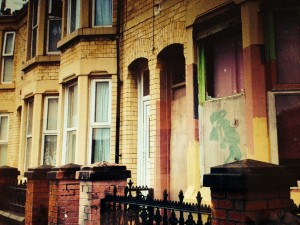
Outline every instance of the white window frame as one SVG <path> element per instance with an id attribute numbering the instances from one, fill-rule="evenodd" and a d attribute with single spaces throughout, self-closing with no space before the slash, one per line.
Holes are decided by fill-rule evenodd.
<path id="1" fill-rule="evenodd" d="M 71 9 L 72 3 L 73 0 L 68 0 L 68 8 L 67 23 L 67 33 L 69 34 L 73 32 L 79 28 L 80 26 L 80 20 L 81 22 L 80 13 L 79 16 L 78 21 L 76 20 L 75 28 L 72 32 L 71 29 L 71 23 L 72 13 Z M 78 6 L 79 8 L 79 12 L 81 12 L 80 5 L 80 0 L 75 0 L 76 1 L 75 4 L 77 1 L 79 2 Z M 77 12 L 77 7 L 76 10 Z"/>
<path id="2" fill-rule="evenodd" d="M 112 27 L 112 24 L 110 25 L 96 25 L 95 22 L 95 16 L 96 18 L 95 11 L 95 5 L 96 1 L 95 3 L 96 0 L 93 0 L 92 3 L 92 23 L 93 27 Z M 113 0 L 111 0 L 112 8 L 112 21 L 113 23 Z"/>
<path id="3" fill-rule="evenodd" d="M 90 114 L 90 127 L 89 144 L 88 163 L 91 163 L 92 159 L 92 143 L 93 129 L 102 128 L 109 128 L 111 133 L 111 118 L 112 92 L 112 88 L 111 79 L 95 79 L 91 80 L 91 90 L 90 97 L 91 95 Z M 94 121 L 96 108 L 95 110 L 96 92 L 96 83 L 107 83 L 108 81 L 109 88 L 109 92 L 108 109 L 108 113 L 109 117 L 107 122 L 96 122 Z M 109 156 L 111 152 L 111 144 L 110 142 L 110 147 L 109 152 L 110 150 Z M 111 139 L 110 137 L 110 141 L 111 143 Z"/>
<path id="4" fill-rule="evenodd" d="M 28 163 L 27 160 L 27 152 L 28 154 L 27 143 L 27 142 L 30 137 L 32 142 L 33 121 L 34 115 L 33 109 L 34 111 L 34 99 L 31 99 L 26 102 L 27 109 L 26 122 L 26 130 L 25 139 L 26 137 L 25 146 L 25 157 L 24 162 L 25 160 L 24 167 L 25 172 L 29 167 L 30 169 L 31 160 L 30 158 Z M 31 123 L 32 121 L 31 128 L 31 134 L 28 134 L 28 129 L 29 115 L 29 110 L 30 106 L 29 106 L 32 101 L 32 114 Z M 30 156 L 31 158 L 32 150 L 32 145 L 31 143 Z M 28 168 L 25 167 L 29 166 L 28 167 Z"/>
<path id="5" fill-rule="evenodd" d="M 51 99 L 55 99 L 59 100 L 59 97 L 57 96 L 47 96 L 46 98 L 45 96 L 44 102 L 43 127 L 42 147 L 40 164 L 43 165 L 44 160 L 45 146 L 45 136 L 58 136 L 58 123 L 56 129 L 57 130 L 47 130 L 47 124 L 48 112 L 49 100 Z M 57 119 L 58 117 L 58 112 L 57 114 Z M 57 152 L 56 153 L 57 155 Z"/>
<path id="6" fill-rule="evenodd" d="M 65 95 L 64 118 L 64 130 L 63 137 L 64 135 L 63 142 L 63 149 L 62 160 L 62 164 L 66 164 L 67 143 L 67 138 L 68 132 L 75 131 L 76 131 L 76 140 L 78 136 L 77 137 L 78 119 L 75 127 L 68 128 L 68 118 L 69 108 L 68 110 L 69 100 L 68 95 L 70 86 L 75 86 L 76 84 L 78 89 L 78 83 L 76 82 L 75 82 L 74 83 L 67 85 L 65 91 Z M 74 151 L 75 157 L 74 163 L 78 162 L 77 161 L 77 151 L 76 153 L 77 146 L 75 146 L 75 153 Z M 77 116 L 78 114 L 78 92 L 77 94 Z"/>
<path id="7" fill-rule="evenodd" d="M 49 51 L 50 32 L 50 21 L 56 20 L 60 20 L 62 24 L 62 18 L 51 16 L 50 15 L 50 14 L 52 10 L 52 0 L 49 0 L 48 3 L 48 10 L 47 27 L 47 43 L 46 48 L 47 54 L 51 55 L 51 54 L 55 55 L 53 54 L 60 54 L 60 51 Z M 61 27 L 62 29 L 62 25 L 61 23 Z"/>
<path id="8" fill-rule="evenodd" d="M 6 139 L 2 139 L 2 141 L 0 138 L 0 145 L 8 145 L 9 133 L 9 128 L 10 118 L 8 113 L 3 113 L 5 114 L 0 114 L 0 124 L 1 126 L 2 118 L 3 117 L 7 117 L 8 121 L 7 131 L 5 132 L 7 132 L 7 136 Z M 6 159 L 7 161 L 7 156 Z M 0 166 L 2 166 L 1 164 Z M 7 152 L 6 153 L 7 155 Z"/>
<path id="9" fill-rule="evenodd" d="M 3 47 L 2 56 L 2 64 L 1 79 L 1 83 L 5 84 L 6 83 L 12 83 L 13 74 L 11 74 L 11 81 L 9 82 L 5 82 L 4 79 L 4 69 L 5 67 L 4 62 L 6 57 L 14 57 L 14 53 L 15 37 L 15 31 L 7 31 L 9 32 L 5 32 L 4 37 Z M 5 53 L 6 46 L 7 42 L 7 35 L 10 35 L 8 34 L 13 34 L 13 36 L 12 49 L 10 53 Z"/>

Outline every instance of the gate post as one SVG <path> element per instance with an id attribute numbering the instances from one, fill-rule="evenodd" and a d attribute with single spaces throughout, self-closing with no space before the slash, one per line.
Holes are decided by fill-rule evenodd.
<path id="1" fill-rule="evenodd" d="M 80 189 L 79 181 L 75 179 L 76 171 L 80 170 L 80 165 L 74 164 L 68 164 L 63 166 L 54 168 L 47 173 L 47 177 L 50 181 L 49 194 L 49 206 L 48 221 L 48 225 L 67 224 L 78 224 L 79 206 L 79 187 Z"/>
<path id="2" fill-rule="evenodd" d="M 51 170 L 52 166 L 43 165 L 38 167 L 30 168 L 28 170 L 24 175 L 27 179 L 26 201 L 25 210 L 25 225 L 42 225 L 47 224 L 48 214 L 49 190 L 49 180 L 46 180 L 47 172 Z"/>
<path id="3" fill-rule="evenodd" d="M 248 159 L 211 168 L 211 173 L 204 176 L 204 186 L 210 187 L 212 200 L 212 225 L 227 224 L 237 225 L 266 224 L 273 222 L 277 224 L 285 224 L 283 220 L 287 218 L 297 220 L 288 210 L 289 204 L 291 203 L 290 196 L 290 187 L 298 184 L 297 181 L 293 175 L 287 173 L 284 167 Z"/>
<path id="4" fill-rule="evenodd" d="M 123 194 L 124 189 L 127 184 L 127 178 L 131 177 L 131 172 L 128 170 L 126 170 L 126 166 L 110 163 L 104 162 L 94 163 L 94 164 L 82 167 L 81 170 L 76 172 L 76 177 L 80 182 L 80 191 L 79 214 L 79 224 L 85 225 L 100 224 L 100 201 L 105 197 L 105 193 L 110 193 L 113 191 L 113 187 L 116 186 L 118 194 Z"/>

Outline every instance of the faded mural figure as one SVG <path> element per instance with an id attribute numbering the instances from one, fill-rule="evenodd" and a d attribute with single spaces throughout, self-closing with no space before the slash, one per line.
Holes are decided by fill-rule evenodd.
<path id="1" fill-rule="evenodd" d="M 241 160 L 242 154 L 240 148 L 239 149 L 240 138 L 235 128 L 230 125 L 230 121 L 227 119 L 225 119 L 226 111 L 224 110 L 214 112 L 210 117 L 210 120 L 213 127 L 210 136 L 210 140 L 215 141 L 220 141 L 220 145 L 221 149 L 229 148 L 229 155 L 225 162 L 226 163 L 238 160 Z"/>

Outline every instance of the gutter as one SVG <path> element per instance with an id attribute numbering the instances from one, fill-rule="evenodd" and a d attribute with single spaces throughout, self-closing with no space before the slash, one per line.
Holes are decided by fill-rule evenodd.
<path id="1" fill-rule="evenodd" d="M 121 16 L 121 8 L 122 10 L 121 4 L 122 0 L 118 0 L 117 3 L 117 22 L 116 39 L 117 59 L 117 93 L 116 112 L 116 130 L 115 153 L 115 163 L 119 164 L 120 150 L 119 152 L 120 142 L 120 119 L 121 95 L 121 89 L 120 60 L 120 36 Z"/>

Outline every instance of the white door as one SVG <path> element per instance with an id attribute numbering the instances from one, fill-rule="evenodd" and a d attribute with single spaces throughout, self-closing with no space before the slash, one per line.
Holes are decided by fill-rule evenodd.
<path id="1" fill-rule="evenodd" d="M 149 71 L 147 70 L 142 72 L 139 82 L 139 118 L 138 125 L 139 129 L 138 142 L 138 169 L 137 167 L 138 175 L 138 185 L 145 185 L 150 186 L 150 172 L 149 174 L 150 166 L 150 153 L 149 155 L 150 149 L 149 143 L 150 129 L 150 111 L 149 88 Z"/>

